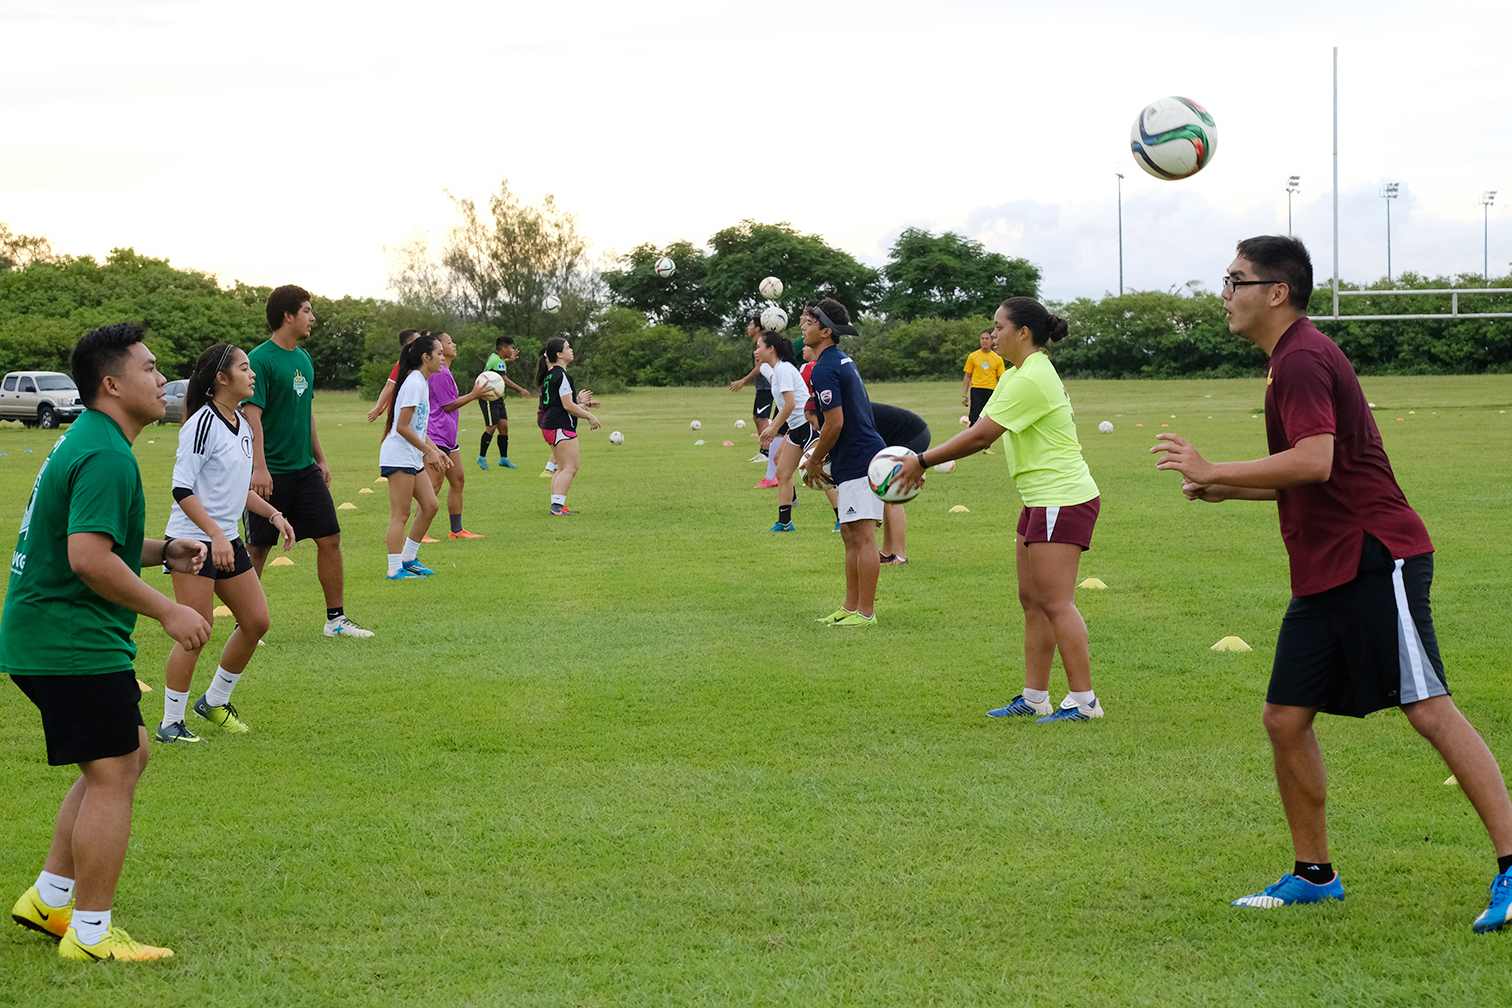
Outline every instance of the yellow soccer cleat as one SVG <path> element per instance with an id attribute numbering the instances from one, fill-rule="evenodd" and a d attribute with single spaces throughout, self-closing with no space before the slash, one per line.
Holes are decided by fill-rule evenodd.
<path id="1" fill-rule="evenodd" d="M 72 903 L 60 908 L 51 907 L 41 900 L 37 889 L 34 885 L 19 897 L 12 910 L 12 916 L 18 925 L 46 935 L 54 940 L 61 939 L 70 926 L 72 914 Z"/>
<path id="2" fill-rule="evenodd" d="M 74 929 L 70 926 L 59 944 L 60 958 L 83 961 L 150 961 L 172 957 L 174 953 L 171 949 L 146 945 L 134 940 L 121 928 L 112 926 L 102 940 L 94 945 L 85 945 L 80 942 Z"/>
<path id="3" fill-rule="evenodd" d="M 214 706 L 208 705 L 206 697 L 202 695 L 194 704 L 193 709 L 198 716 L 232 733 L 244 733 L 250 731 L 249 727 L 240 720 L 236 708 L 229 703 Z"/>

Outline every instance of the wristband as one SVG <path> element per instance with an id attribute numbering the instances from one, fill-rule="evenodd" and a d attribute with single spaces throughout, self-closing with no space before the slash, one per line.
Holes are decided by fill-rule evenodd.
<path id="1" fill-rule="evenodd" d="M 918 457 L 921 467 L 926 470 L 931 467 L 931 464 L 926 461 L 924 453 L 921 453 Z"/>
<path id="2" fill-rule="evenodd" d="M 173 538 L 165 535 L 162 554 L 161 565 L 166 569 L 168 566 L 168 546 L 173 540 Z"/>

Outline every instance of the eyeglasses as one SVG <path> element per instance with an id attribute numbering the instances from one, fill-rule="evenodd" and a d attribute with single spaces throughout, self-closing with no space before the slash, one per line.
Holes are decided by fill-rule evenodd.
<path id="1" fill-rule="evenodd" d="M 1287 281 L 1272 281 L 1262 280 L 1244 281 L 1236 280 L 1230 276 L 1224 276 L 1222 279 L 1222 289 L 1225 294 L 1233 293 L 1236 288 L 1245 286 L 1274 284 L 1279 283 L 1284 283 Z"/>

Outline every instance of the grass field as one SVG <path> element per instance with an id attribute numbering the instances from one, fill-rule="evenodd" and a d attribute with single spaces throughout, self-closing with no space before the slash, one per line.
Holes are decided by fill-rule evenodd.
<path id="1" fill-rule="evenodd" d="M 1264 454 L 1261 382 L 1076 382 L 1070 390 L 1104 509 L 1082 571 L 1110 587 L 1077 595 L 1092 632 L 1094 681 L 1109 715 L 1098 723 L 1046 726 L 983 717 L 1022 686 L 1021 629 L 1010 551 L 1018 504 L 1000 454 L 933 476 L 909 512 L 909 566 L 883 568 L 874 631 L 828 630 L 813 622 L 842 600 L 842 548 L 822 496 L 801 490 L 794 534 L 772 534 L 774 492 L 754 489 L 753 440 L 732 428 L 751 398 L 713 389 L 638 390 L 603 401 L 604 431 L 584 435 L 572 519 L 551 519 L 530 403 L 513 399 L 515 471 L 468 469 L 466 525 L 487 538 L 426 546 L 420 557 L 439 573 L 426 581 L 382 581 L 387 503 L 377 476 L 377 435 L 354 396 L 323 393 L 315 402 L 343 516 L 348 611 L 375 639 L 327 640 L 310 544 L 266 576 L 274 624 L 234 699 L 254 732 L 186 750 L 157 745 L 138 794 L 134 838 L 114 911 L 135 937 L 178 950 L 169 964 L 87 967 L 59 962 L 50 943 L 14 928 L 0 945 L 0 1005 L 259 1005 L 1480 1005 L 1512 1002 L 1512 936 L 1471 934 L 1496 862 L 1477 820 L 1437 757 L 1396 712 L 1319 722 L 1331 773 L 1333 849 L 1350 897 L 1336 906 L 1241 912 L 1226 904 L 1289 871 L 1292 861 L 1258 714 L 1289 581 L 1272 505 L 1187 503 L 1146 451 L 1166 423 L 1216 459 Z M 1504 760 L 1512 760 L 1507 600 L 1512 597 L 1512 376 L 1365 380 L 1398 476 L 1437 544 L 1436 621 L 1456 699 Z M 72 769 L 46 767 L 35 709 L 8 684 L 0 689 L 0 893 L 20 893 L 36 876 Z M 12 536 L 52 434 L 0 425 L 0 537 Z M 873 398 L 920 411 L 941 441 L 960 428 L 957 383 L 874 386 Z M 138 442 L 154 535 L 165 522 L 177 428 L 153 427 Z M 158 721 L 167 638 L 147 619 L 138 628 L 146 720 Z M 1208 645 L 1231 633 L 1254 645 L 1252 653 L 1214 653 Z M 476 411 L 464 413 L 463 458 L 480 430 Z"/>

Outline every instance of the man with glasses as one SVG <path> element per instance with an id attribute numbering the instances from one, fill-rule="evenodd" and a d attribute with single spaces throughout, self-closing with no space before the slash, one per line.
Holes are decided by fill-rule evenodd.
<path id="1" fill-rule="evenodd" d="M 1313 724 L 1318 712 L 1359 717 L 1396 705 L 1438 751 L 1484 823 L 1499 861 L 1489 906 L 1473 922 L 1476 933 L 1499 930 L 1512 914 L 1512 803 L 1495 757 L 1449 696 L 1429 611 L 1433 547 L 1423 524 L 1396 482 L 1381 437 L 1349 360 L 1305 316 L 1313 285 L 1312 263 L 1304 245 L 1292 237 L 1264 236 L 1241 241 L 1222 287 L 1230 331 L 1255 344 L 1270 357 L 1264 405 L 1269 455 L 1255 461 L 1211 463 L 1177 433 L 1158 434 L 1159 469 L 1178 471 L 1189 500 L 1276 500 L 1290 564 L 1293 597 L 1281 624 L 1263 719 L 1272 746 L 1277 783 L 1293 840 L 1295 868 L 1261 892 L 1234 900 L 1233 906 L 1264 908 L 1345 898 L 1327 844 L 1325 767 Z"/>

